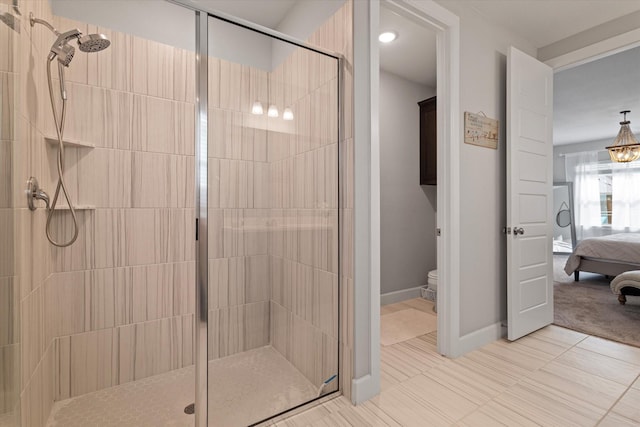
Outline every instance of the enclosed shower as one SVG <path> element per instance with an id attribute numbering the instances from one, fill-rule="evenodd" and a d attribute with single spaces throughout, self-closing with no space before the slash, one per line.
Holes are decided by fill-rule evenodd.
<path id="1" fill-rule="evenodd" d="M 0 5 L 0 14 L 11 14 L 13 26 L 0 22 L 0 244 L 0 426 L 245 426 L 257 424 L 343 392 L 349 375 L 347 356 L 343 279 L 349 275 L 351 258 L 340 255 L 353 244 L 340 238 L 344 227 L 351 228 L 351 189 L 341 184 L 352 146 L 344 122 L 345 61 L 342 53 L 350 38 L 351 2 L 321 2 L 307 12 L 304 1 L 292 3 L 279 19 L 283 31 L 302 19 L 307 28 L 295 37 L 246 21 L 203 1 L 108 1 L 50 0 Z"/>

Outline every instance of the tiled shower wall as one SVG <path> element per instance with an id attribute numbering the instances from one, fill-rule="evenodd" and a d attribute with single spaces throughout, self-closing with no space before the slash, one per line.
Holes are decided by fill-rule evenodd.
<path id="1" fill-rule="evenodd" d="M 280 105 L 289 105 L 296 114 L 291 133 L 285 128 L 279 135 L 273 130 L 269 136 L 269 154 L 271 177 L 271 214 L 269 247 L 271 282 L 271 344 L 295 366 L 317 387 L 337 372 L 338 363 L 338 61 L 311 51 L 298 48 L 270 74 L 270 102 Z M 337 388 L 337 381 L 326 389 Z"/>
<path id="2" fill-rule="evenodd" d="M 0 61 L 0 83 L 11 86 L 20 100 L 15 120 L 18 132 L 11 132 L 14 206 L 13 224 L 5 223 L 7 230 L 15 232 L 15 267 L 19 281 L 22 350 L 20 384 L 22 426 L 43 426 L 54 401 L 192 364 L 194 295 L 194 259 L 193 226 L 194 54 L 149 41 L 52 16 L 47 1 L 20 2 L 23 17 L 15 46 Z M 80 206 L 92 208 L 77 211 L 80 230 L 78 241 L 68 248 L 54 248 L 45 239 L 45 209 L 30 212 L 23 197 L 26 177 L 37 176 L 42 187 L 52 195 L 55 189 L 55 147 L 46 143 L 44 137 L 55 135 L 48 98 L 45 61 L 53 36 L 43 26 L 29 27 L 29 11 L 63 29 L 78 28 L 84 33 L 105 32 L 113 43 L 105 52 L 89 55 L 78 52 L 67 72 L 68 109 L 65 139 L 94 145 L 96 148 L 67 148 L 65 175 L 72 199 Z M 62 213 L 54 217 L 53 234 L 62 241 L 71 233 L 70 214 Z M 8 333 L 0 335 L 3 358 L 6 353 L 3 343 L 17 339 Z M 7 292 L 17 294 L 0 279 L 3 303 Z M 14 365 L 2 359 L 3 372 Z M 13 66 L 17 78 L 9 77 L 8 67 Z M 2 251 L 0 265 L 9 259 Z M 8 162 L 5 149 L 1 161 Z M 2 377 L 3 387 L 11 382 Z"/>
<path id="3" fill-rule="evenodd" d="M 44 115 L 50 114 L 45 79 L 46 74 L 45 63 L 48 49 L 45 28 L 30 28 L 28 21 L 29 11 L 48 20 L 52 17 L 47 2 L 26 1 L 21 3 L 22 16 L 17 15 L 8 5 L 1 13 L 14 16 L 15 31 L 9 28 L 4 21 L 0 24 L 0 41 L 2 53 L 0 61 L 3 101 L 13 98 L 13 102 L 2 106 L 2 125 L 0 132 L 2 141 L 10 141 L 10 145 L 3 144 L 5 158 L 1 161 L 3 178 L 12 175 L 4 188 L 5 201 L 12 209 L 11 213 L 4 209 L 1 225 L 0 263 L 3 271 L 13 273 L 13 281 L 4 281 L 2 302 L 9 293 L 17 302 L 6 315 L 12 316 L 12 334 L 6 335 L 3 344 L 11 342 L 10 346 L 3 346 L 2 374 L 6 389 L 3 401 L 15 409 L 13 420 L 7 425 L 42 426 L 48 416 L 53 400 L 53 372 L 54 360 L 53 343 L 45 339 L 45 319 L 43 315 L 45 281 L 51 273 L 49 248 L 44 235 L 46 216 L 44 209 L 33 212 L 28 210 L 24 193 L 26 181 L 30 176 L 38 177 L 42 185 L 49 186 L 47 177 L 51 166 L 46 162 L 47 150 L 42 139 L 45 127 Z"/>
<path id="4" fill-rule="evenodd" d="M 267 100 L 268 71 L 215 58 L 209 58 L 209 130 L 208 153 L 209 180 L 208 184 L 209 236 L 209 359 L 215 359 L 269 344 L 268 236 L 267 232 L 269 199 L 268 187 L 267 128 L 266 116 L 257 116 L 250 114 L 254 100 Z"/>
<path id="5" fill-rule="evenodd" d="M 19 137 L 17 130 L 18 110 L 17 112 L 18 66 L 15 53 L 20 39 L 19 33 L 4 23 L 0 23 L 0 426 L 15 426 L 19 409 L 20 379 L 19 363 L 20 351 L 20 336 L 19 309 L 21 298 L 19 276 L 15 263 L 16 259 L 14 247 L 16 234 L 14 230 L 17 213 L 14 197 L 14 182 L 13 177 L 14 148 Z M 9 6 L 0 4 L 0 15 L 9 12 Z"/>
<path id="6" fill-rule="evenodd" d="M 344 6 L 309 37 L 309 43 L 343 55 L 343 62 L 341 67 L 342 77 L 342 98 L 340 102 L 342 120 L 340 138 L 338 142 L 339 162 L 339 266 L 340 283 L 339 292 L 340 328 L 339 332 L 340 378 L 340 388 L 347 398 L 351 398 L 351 389 L 353 350 L 353 334 L 354 330 L 353 313 L 354 300 L 353 295 L 354 288 L 353 273 L 354 239 L 353 216 L 354 186 L 353 99 L 353 0 L 346 0 Z"/>
<path id="7" fill-rule="evenodd" d="M 44 286 L 45 341 L 54 343 L 56 369 L 54 398 L 59 400 L 183 367 L 193 363 L 194 290 L 195 258 L 193 239 L 194 197 L 194 54 L 190 52 L 103 28 L 55 17 L 54 25 L 59 28 L 78 28 L 84 33 L 104 33 L 112 42 L 110 48 L 97 54 L 77 54 L 71 65 L 67 83 L 69 102 L 65 139 L 96 145 L 95 149 L 74 148 L 67 151 L 68 172 L 66 180 L 78 206 L 89 205 L 96 208 L 78 211 L 80 237 L 71 247 L 61 249 L 51 246 L 51 273 Z M 53 230 L 63 236 L 70 231 L 69 214 L 57 216 Z M 56 134 L 52 120 L 47 120 L 47 136 Z"/>

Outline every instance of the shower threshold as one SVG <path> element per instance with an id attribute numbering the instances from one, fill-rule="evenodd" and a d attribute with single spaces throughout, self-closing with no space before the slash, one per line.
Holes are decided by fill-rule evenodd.
<path id="1" fill-rule="evenodd" d="M 227 427 L 248 425 L 314 399 L 317 394 L 317 388 L 277 351 L 269 345 L 209 362 L 209 425 Z M 171 427 L 194 426 L 194 416 L 185 414 L 183 409 L 194 401 L 194 365 L 169 372 L 60 401 L 55 403 L 47 424 L 48 427 L 102 426 Z"/>

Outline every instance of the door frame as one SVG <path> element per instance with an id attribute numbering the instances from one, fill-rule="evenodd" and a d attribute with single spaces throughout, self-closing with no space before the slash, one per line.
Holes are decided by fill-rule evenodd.
<path id="1" fill-rule="evenodd" d="M 635 47 L 640 46 L 640 28 L 606 39 L 597 42 L 592 44 L 544 61 L 543 62 L 554 69 L 554 73 L 606 57 Z"/>
<path id="2" fill-rule="evenodd" d="M 379 52 L 378 43 L 380 2 L 354 1 L 354 99 L 355 217 L 354 300 L 363 302 L 354 305 L 354 339 L 352 401 L 357 404 L 377 395 L 380 390 L 380 158 L 379 131 Z M 458 16 L 432 0 L 383 0 L 386 6 L 419 24 L 437 32 L 437 87 L 438 165 L 437 226 L 442 230 L 438 241 L 438 279 L 447 286 L 439 286 L 437 343 L 439 353 L 454 358 L 463 352 L 460 337 L 460 139 L 460 22 Z"/>

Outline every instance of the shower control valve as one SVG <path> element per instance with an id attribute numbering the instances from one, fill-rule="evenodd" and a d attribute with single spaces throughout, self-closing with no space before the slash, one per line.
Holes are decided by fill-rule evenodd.
<path id="1" fill-rule="evenodd" d="M 28 206 L 31 211 L 37 210 L 37 206 L 35 206 L 35 200 L 42 200 L 45 202 L 47 210 L 50 210 L 49 198 L 48 194 L 43 190 L 39 186 L 37 179 L 31 176 L 27 182 L 27 188 L 26 193 Z"/>

